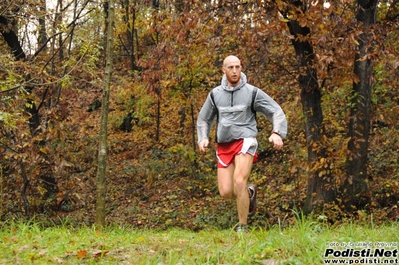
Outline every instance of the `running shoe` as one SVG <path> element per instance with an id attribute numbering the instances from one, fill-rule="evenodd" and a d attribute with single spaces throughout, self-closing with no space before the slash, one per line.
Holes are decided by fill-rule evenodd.
<path id="1" fill-rule="evenodd" d="M 248 233 L 248 225 L 239 223 L 235 225 L 234 230 L 238 233 Z"/>
<path id="2" fill-rule="evenodd" d="M 249 197 L 250 201 L 249 208 L 249 215 L 253 215 L 255 214 L 257 205 L 256 205 L 257 187 L 255 184 L 249 184 L 247 188 L 248 188 Z"/>

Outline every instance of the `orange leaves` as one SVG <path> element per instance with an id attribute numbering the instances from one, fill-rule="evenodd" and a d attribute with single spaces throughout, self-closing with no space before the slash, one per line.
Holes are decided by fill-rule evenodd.
<path id="1" fill-rule="evenodd" d="M 96 259 L 98 259 L 109 253 L 109 250 L 100 250 L 96 249 L 90 250 L 82 249 L 77 251 L 76 252 L 76 257 L 79 259 L 83 259 L 92 257 Z M 68 257 L 69 256 L 74 254 L 74 252 L 69 251 L 66 253 Z"/>
<path id="2" fill-rule="evenodd" d="M 87 254 L 87 251 L 85 250 L 79 250 L 77 253 L 77 257 L 80 259 L 84 258 Z"/>

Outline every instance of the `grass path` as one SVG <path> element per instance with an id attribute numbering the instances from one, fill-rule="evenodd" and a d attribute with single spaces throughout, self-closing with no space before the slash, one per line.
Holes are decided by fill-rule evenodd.
<path id="1" fill-rule="evenodd" d="M 344 250 L 353 249 L 352 255 L 358 254 L 359 258 L 343 259 L 349 264 L 364 264 L 364 255 L 369 255 L 377 249 L 379 255 L 386 256 L 377 260 L 373 257 L 374 261 L 388 261 L 392 264 L 398 264 L 399 223 L 388 223 L 382 226 L 376 227 L 369 224 L 363 225 L 348 224 L 335 227 L 331 227 L 317 221 L 307 220 L 298 220 L 296 224 L 284 229 L 273 227 L 267 230 L 258 228 L 251 231 L 247 234 L 238 234 L 231 230 L 208 230 L 197 232 L 174 229 L 165 231 L 143 230 L 136 230 L 132 228 L 111 227 L 98 231 L 90 227 L 72 228 L 67 226 L 44 228 L 37 224 L 12 223 L 2 226 L 0 232 L 0 264 L 183 264 L 262 264 L 266 265 L 281 264 L 324 264 L 323 257 L 328 248 L 332 253 L 329 258 L 338 259 L 332 255 L 345 254 Z M 350 242 L 347 247 L 342 245 Z M 386 242 L 384 246 L 379 242 Z M 370 249 L 368 254 L 365 249 Z"/>

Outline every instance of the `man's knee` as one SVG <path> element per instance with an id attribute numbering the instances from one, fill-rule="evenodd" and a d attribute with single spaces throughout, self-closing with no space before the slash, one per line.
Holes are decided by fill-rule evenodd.
<path id="1" fill-rule="evenodd" d="M 221 196 L 225 199 L 229 199 L 234 198 L 234 193 L 233 186 L 231 185 L 224 185 L 221 183 L 219 183 L 219 192 L 220 196 Z"/>
<path id="2" fill-rule="evenodd" d="M 238 177 L 235 179 L 234 186 L 237 193 L 246 189 L 247 184 L 247 180 L 246 178 Z"/>
<path id="3" fill-rule="evenodd" d="M 234 198 L 234 194 L 233 190 L 226 188 L 221 187 L 220 186 L 219 191 L 220 196 L 226 199 L 229 199 Z"/>

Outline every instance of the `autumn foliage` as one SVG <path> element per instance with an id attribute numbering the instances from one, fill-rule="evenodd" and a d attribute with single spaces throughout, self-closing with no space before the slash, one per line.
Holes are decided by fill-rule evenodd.
<path id="1" fill-rule="evenodd" d="M 241 58 L 249 82 L 265 91 L 279 102 L 286 113 L 289 124 L 289 132 L 283 151 L 274 151 L 267 141 L 272 125 L 263 117 L 259 117 L 259 161 L 254 167 L 251 181 L 257 184 L 260 192 L 258 214 L 251 219 L 252 224 L 265 226 L 292 217 L 294 211 L 303 209 L 307 193 L 309 172 L 316 168 L 321 177 L 328 175 L 330 180 L 322 189 L 334 189 L 337 199 L 323 205 L 323 209 L 315 214 L 326 216 L 331 223 L 352 219 L 365 219 L 372 214 L 376 221 L 398 220 L 399 214 L 399 140 L 397 120 L 399 97 L 399 68 L 398 21 L 387 1 L 378 6 L 377 21 L 367 32 L 372 39 L 367 56 L 373 63 L 371 110 L 366 182 L 368 187 L 362 207 L 345 208 L 348 194 L 341 187 L 350 180 L 345 167 L 348 159 L 348 132 L 353 84 L 359 81 L 353 70 L 359 35 L 364 34 L 362 25 L 355 20 L 356 2 L 333 1 L 326 5 L 321 2 L 301 2 L 306 8 L 292 10 L 289 2 L 277 1 L 151 1 L 117 0 L 116 5 L 114 59 L 108 125 L 107 198 L 107 221 L 135 226 L 164 228 L 171 226 L 199 229 L 209 226 L 229 227 L 236 222 L 233 203 L 219 199 L 215 176 L 214 144 L 206 155 L 200 155 L 197 150 L 195 124 L 198 112 L 209 91 L 221 82 L 221 62 L 226 55 L 234 54 Z M 80 1 L 56 1 L 55 7 L 37 8 L 32 5 L 16 8 L 1 7 L 0 46 L 0 134 L 1 220 L 33 217 L 54 222 L 67 217 L 77 223 L 93 224 L 95 210 L 95 183 L 102 88 L 104 76 L 106 5 L 99 6 Z M 314 51 L 313 65 L 321 95 L 322 123 L 324 129 L 318 146 L 324 150 L 325 156 L 312 164 L 308 163 L 308 145 L 305 132 L 306 116 L 303 111 L 298 80 L 305 71 L 297 60 L 287 23 L 294 20 L 311 31 L 309 35 L 296 37 L 295 41 L 311 43 Z M 16 60 L 5 38 L 9 32 L 15 32 L 26 56 L 25 60 Z M 37 25 L 34 31 L 27 25 Z"/>

